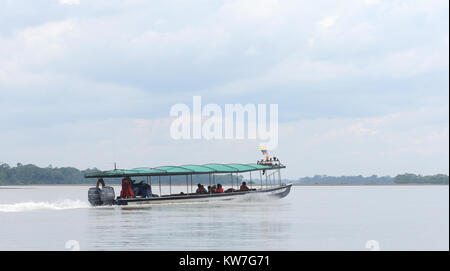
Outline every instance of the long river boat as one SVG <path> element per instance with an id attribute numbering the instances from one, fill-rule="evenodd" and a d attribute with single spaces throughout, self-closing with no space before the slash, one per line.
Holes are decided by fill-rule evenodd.
<path id="1" fill-rule="evenodd" d="M 120 169 L 87 173 L 84 178 L 97 179 L 96 187 L 89 188 L 88 195 L 89 202 L 94 206 L 105 205 L 133 205 L 150 204 L 196 202 L 205 202 L 241 199 L 245 200 L 260 196 L 267 196 L 275 198 L 282 198 L 288 195 L 292 186 L 291 182 L 287 184 L 281 182 L 281 169 L 286 168 L 277 158 L 273 160 L 261 160 L 256 163 L 244 164 L 235 163 L 223 164 L 190 165 L 176 166 L 164 166 L 153 168 L 138 168 L 126 170 Z M 217 188 L 217 175 L 225 175 L 229 181 L 226 185 L 231 187 L 220 193 L 214 192 L 214 188 L 205 193 L 193 192 L 197 185 L 192 181 L 195 175 L 208 175 L 209 187 Z M 178 180 L 184 176 L 187 191 L 178 193 L 172 193 L 172 179 L 175 175 Z M 105 179 L 122 178 L 122 188 L 121 195 L 116 197 L 113 187 L 105 185 Z M 169 194 L 162 194 L 161 179 L 165 180 L 169 186 Z M 244 174 L 248 174 L 248 186 L 243 189 L 239 186 Z M 143 178 L 147 180 L 138 184 L 132 182 L 131 178 Z M 159 186 L 159 194 L 153 194 L 155 186 Z M 144 193 L 135 192 L 140 188 L 144 188 Z M 126 193 L 130 190 L 134 192 Z"/>

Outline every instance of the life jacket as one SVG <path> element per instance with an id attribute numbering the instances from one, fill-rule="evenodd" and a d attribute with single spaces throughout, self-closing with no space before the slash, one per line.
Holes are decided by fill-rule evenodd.
<path id="1" fill-rule="evenodd" d="M 201 188 L 198 188 L 196 192 L 199 194 L 202 194 L 206 192 L 205 188 L 203 187 L 199 187 Z"/>
<path id="2" fill-rule="evenodd" d="M 122 181 L 122 189 L 120 195 L 121 198 L 130 198 L 135 197 L 135 195 L 131 188 L 131 184 L 129 180 L 129 179 L 124 178 Z"/>
<path id="3" fill-rule="evenodd" d="M 224 191 L 222 187 L 220 187 L 216 189 L 216 193 L 224 193 Z"/>
<path id="4" fill-rule="evenodd" d="M 249 190 L 249 188 L 245 185 L 241 185 L 240 188 L 240 190 L 244 191 L 245 190 Z"/>

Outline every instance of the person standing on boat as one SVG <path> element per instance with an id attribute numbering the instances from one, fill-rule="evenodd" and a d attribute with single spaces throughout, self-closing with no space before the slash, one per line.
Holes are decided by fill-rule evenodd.
<path id="1" fill-rule="evenodd" d="M 103 179 L 104 178 L 101 178 L 97 180 L 96 184 L 96 188 L 99 188 L 100 184 L 102 185 L 102 188 L 105 187 L 105 183 Z"/>
<path id="2" fill-rule="evenodd" d="M 131 188 L 131 181 L 129 177 L 126 177 L 122 179 L 122 189 L 120 195 L 121 198 L 133 198 L 136 196 Z"/>

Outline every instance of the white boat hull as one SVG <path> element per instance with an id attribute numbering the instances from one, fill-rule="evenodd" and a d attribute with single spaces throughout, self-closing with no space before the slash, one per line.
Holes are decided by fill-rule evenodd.
<path id="1" fill-rule="evenodd" d="M 286 196 L 290 191 L 292 184 L 288 184 L 279 186 L 256 190 L 248 191 L 239 191 L 227 193 L 213 194 L 193 194 L 195 195 L 190 194 L 174 195 L 150 198 L 141 198 L 119 199 L 115 200 L 117 205 L 125 205 L 129 206 L 144 205 L 163 204 L 182 203 L 194 203 L 223 201 L 240 200 L 250 200 L 261 196 L 266 197 L 282 198 Z"/>

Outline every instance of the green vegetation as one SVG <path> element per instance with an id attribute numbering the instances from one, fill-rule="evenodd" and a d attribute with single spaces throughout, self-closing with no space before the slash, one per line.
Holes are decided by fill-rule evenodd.
<path id="1" fill-rule="evenodd" d="M 449 175 L 440 174 L 429 176 L 424 176 L 412 174 L 402 174 L 397 176 L 393 178 L 389 176 L 381 176 L 373 175 L 368 177 L 360 176 L 341 176 L 339 177 L 323 175 L 317 175 L 313 177 L 306 177 L 298 179 L 296 183 L 303 184 L 317 184 L 346 185 L 377 184 L 383 185 L 396 184 L 449 184 Z"/>
<path id="2" fill-rule="evenodd" d="M 19 163 L 16 167 L 11 167 L 7 164 L 0 164 L 0 185 L 17 185 L 40 184 L 92 184 L 97 181 L 94 179 L 85 179 L 83 175 L 90 172 L 99 171 L 95 168 L 81 171 L 72 167 L 66 167 L 58 168 L 50 166 L 43 168 L 38 167 L 34 165 L 23 165 Z M 209 184 L 209 174 L 203 175 L 194 175 L 192 179 L 193 184 L 201 183 L 205 184 Z M 229 174 L 224 175 L 215 175 L 215 182 L 225 184 L 231 183 L 231 178 Z M 174 185 L 178 183 L 186 184 L 186 176 L 172 176 L 171 181 Z M 107 180 L 108 183 L 113 184 L 121 184 L 121 178 L 113 178 Z M 233 180 L 234 184 L 242 182 L 243 177 L 240 175 L 236 181 L 236 175 L 233 175 Z M 161 183 L 165 184 L 169 182 L 169 177 L 161 177 Z M 146 177 L 134 177 L 135 181 L 147 181 Z M 151 181 L 154 183 L 158 181 L 157 177 L 153 177 Z"/>
<path id="3" fill-rule="evenodd" d="M 34 165 L 23 165 L 19 163 L 16 167 L 12 167 L 7 164 L 0 164 L 0 185 L 17 185 L 40 184 L 84 184 L 95 183 L 96 180 L 85 180 L 84 174 L 99 170 L 95 169 L 79 170 L 72 167 L 62 167 L 60 168 L 49 166 L 45 168 L 41 168 Z M 338 177 L 322 175 L 317 175 L 313 177 L 306 177 L 298 179 L 295 183 L 304 184 L 399 184 L 449 184 L 449 175 L 440 174 L 429 176 L 424 176 L 412 174 L 403 174 L 395 177 L 384 176 L 380 177 L 375 175 L 369 177 L 357 176 L 344 176 Z M 208 174 L 203 175 L 193 175 L 193 184 L 199 183 L 208 184 L 209 180 Z M 229 184 L 231 179 L 229 174 L 224 175 L 215 175 L 215 183 Z M 170 181 L 174 184 L 185 184 L 186 180 L 185 176 L 173 176 Z M 120 184 L 121 180 L 119 177 L 114 179 L 108 179 L 108 183 Z M 235 174 L 233 177 L 234 184 L 239 183 L 245 178 L 243 176 L 239 176 L 237 181 Z M 161 183 L 169 183 L 169 177 L 161 177 Z M 137 181 L 146 181 L 146 177 L 135 177 Z M 158 182 L 157 178 L 153 177 L 151 182 L 155 183 Z M 259 184 L 259 180 L 254 180 L 253 184 Z M 283 182 L 291 182 L 288 180 L 283 180 Z"/>
<path id="4" fill-rule="evenodd" d="M 394 184 L 393 178 L 389 176 L 381 176 L 373 175 L 369 177 L 365 177 L 360 175 L 358 176 L 340 176 L 338 177 L 334 176 L 320 175 L 316 175 L 313 177 L 306 177 L 298 179 L 298 183 L 303 184 L 331 184 L 335 185 L 340 184 L 344 185 L 344 184 L 348 185 L 373 184 Z"/>
<path id="5" fill-rule="evenodd" d="M 449 177 L 448 175 L 440 174 L 428 176 L 416 175 L 414 174 L 410 174 L 406 173 L 408 174 L 397 175 L 394 179 L 396 184 L 445 184 L 449 185 Z"/>
<path id="6" fill-rule="evenodd" d="M 72 167 L 53 168 L 52 166 L 41 168 L 34 165 L 23 165 L 19 163 L 16 167 L 11 167 L 7 164 L 0 164 L 0 185 L 15 185 L 38 184 L 75 184 L 86 183 L 83 176 L 87 171 L 94 171 L 97 169 L 82 171 Z"/>

